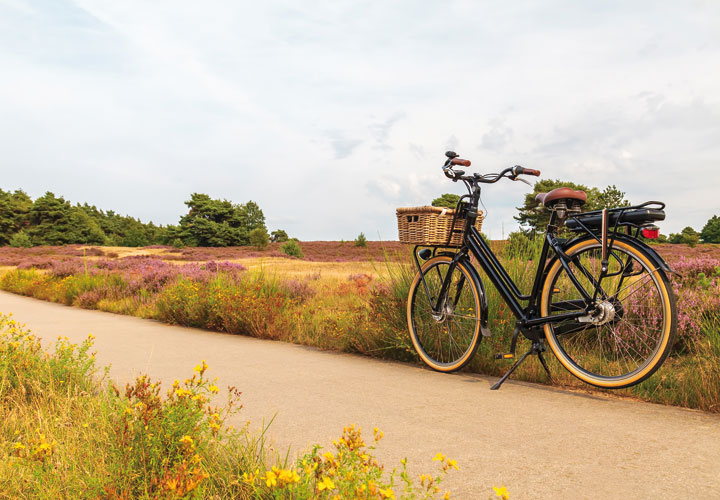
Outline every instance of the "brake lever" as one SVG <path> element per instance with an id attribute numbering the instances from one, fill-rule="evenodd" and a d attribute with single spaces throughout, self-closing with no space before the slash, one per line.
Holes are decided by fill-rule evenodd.
<path id="1" fill-rule="evenodd" d="M 531 187 L 532 187 L 532 184 L 526 180 L 520 177 L 516 177 L 511 180 L 518 181 L 520 181 L 526 184 Z"/>
<path id="2" fill-rule="evenodd" d="M 449 172 L 452 176 L 453 177 L 449 177 L 453 182 L 457 182 L 457 177 L 458 175 L 462 175 L 462 172 L 453 170 L 452 165 L 450 162 L 452 160 L 448 160 L 442 169 L 445 175 L 446 175 L 447 177 Z"/>

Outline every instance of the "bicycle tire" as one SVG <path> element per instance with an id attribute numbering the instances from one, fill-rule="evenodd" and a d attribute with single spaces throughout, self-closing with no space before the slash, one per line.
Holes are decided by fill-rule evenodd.
<path id="1" fill-rule="evenodd" d="M 560 363 L 577 378 L 597 387 L 618 389 L 638 384 L 652 375 L 662 364 L 671 350 L 676 334 L 677 316 L 674 295 L 667 275 L 642 249 L 641 244 L 628 240 L 617 239 L 608 258 L 608 276 L 600 284 L 603 290 L 598 301 L 598 311 L 584 318 L 584 326 L 576 320 L 544 325 L 546 341 Z M 585 307 L 585 302 L 580 293 L 570 280 L 560 261 L 556 260 L 549 268 L 541 288 L 540 312 L 543 317 Z M 594 239 L 586 239 L 572 245 L 565 253 L 574 260 L 569 266 L 589 294 L 593 296 L 594 287 L 588 276 L 583 274 L 579 264 L 596 280 L 600 273 L 602 245 Z"/>
<path id="2" fill-rule="evenodd" d="M 415 277 L 410 287 L 407 306 L 408 327 L 413 345 L 420 358 L 429 366 L 435 370 L 443 372 L 451 372 L 459 370 L 468 363 L 476 352 L 482 337 L 480 333 L 481 309 L 480 295 L 467 263 L 458 262 L 451 276 L 451 284 L 441 314 L 434 315 L 421 277 L 425 275 L 425 281 L 433 301 L 437 299 L 442 287 L 442 280 L 446 277 L 452 259 L 448 256 L 436 256 L 425 263 Z M 457 314 L 458 308 L 464 314 Z"/>

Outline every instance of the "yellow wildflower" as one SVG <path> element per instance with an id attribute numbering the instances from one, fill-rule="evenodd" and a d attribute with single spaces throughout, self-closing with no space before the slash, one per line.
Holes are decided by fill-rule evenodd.
<path id="1" fill-rule="evenodd" d="M 441 454 L 442 453 L 437 453 L 435 457 L 431 460 L 436 461 L 442 461 L 445 459 L 445 455 Z"/>
<path id="2" fill-rule="evenodd" d="M 389 488 L 385 489 L 379 489 L 379 493 L 383 496 L 381 497 L 394 500 L 395 499 L 395 495 L 393 491 Z"/>
<path id="3" fill-rule="evenodd" d="M 459 470 L 456 460 L 450 459 L 447 460 L 447 465 L 456 469 L 457 470 Z"/>
<path id="4" fill-rule="evenodd" d="M 277 469 L 273 467 L 274 472 L 276 473 L 280 482 L 284 484 L 297 483 L 300 481 L 299 475 L 294 471 L 282 469 Z"/>
<path id="5" fill-rule="evenodd" d="M 266 475 L 265 480 L 268 487 L 275 487 L 277 484 L 277 475 L 272 471 L 266 471 Z"/>
<path id="6" fill-rule="evenodd" d="M 318 485 L 318 490 L 321 491 L 325 490 L 329 491 L 334 489 L 335 485 L 333 481 L 329 477 L 325 476 L 324 476 Z"/>
<path id="7" fill-rule="evenodd" d="M 508 500 L 510 496 L 509 492 L 507 491 L 506 487 L 503 486 L 499 488 L 497 487 L 493 487 L 493 489 L 497 497 L 499 497 L 503 500 Z"/>

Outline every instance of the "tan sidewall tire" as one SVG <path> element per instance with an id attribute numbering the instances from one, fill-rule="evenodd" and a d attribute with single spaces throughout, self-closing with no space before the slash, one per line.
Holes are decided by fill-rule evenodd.
<path id="1" fill-rule="evenodd" d="M 450 372 L 458 370 L 468 363 L 476 351 L 481 339 L 480 334 L 480 318 L 476 322 L 475 330 L 471 344 L 467 351 L 462 358 L 451 365 L 446 366 L 437 364 L 427 356 L 417 340 L 412 319 L 412 301 L 420 286 L 419 293 L 424 293 L 421 281 L 421 273 L 417 273 L 410 287 L 407 303 L 407 322 L 411 340 L 417 353 L 426 364 L 435 370 L 443 372 Z M 480 305 L 480 296 L 477 289 L 477 285 L 472 278 L 472 275 L 464 264 L 458 262 L 458 266 L 462 269 L 473 291 L 476 309 L 478 316 L 481 314 Z M 439 262 L 451 262 L 453 258 L 446 256 L 436 256 L 427 261 L 421 268 L 422 274 L 433 265 Z"/>
<path id="2" fill-rule="evenodd" d="M 566 357 L 552 334 L 550 325 L 546 324 L 544 328 L 547 342 L 560 363 L 576 377 L 592 385 L 605 388 L 622 388 L 637 384 L 652 374 L 661 364 L 670 348 L 674 330 L 673 303 L 666 282 L 661 275 L 662 271 L 656 269 L 654 273 L 655 283 L 659 284 L 667 317 L 660 347 L 651 360 L 641 370 L 629 377 L 615 380 L 610 380 L 594 377 L 587 373 L 578 370 Z M 541 315 L 545 318 L 548 314 L 550 286 L 561 267 L 560 261 L 556 261 L 547 274 L 543 285 L 541 297 Z M 638 248 L 618 239 L 613 245 L 630 253 L 650 269 L 655 269 L 655 265 Z M 579 242 L 565 252 L 570 256 L 588 247 L 596 246 L 597 242 L 592 239 Z"/>

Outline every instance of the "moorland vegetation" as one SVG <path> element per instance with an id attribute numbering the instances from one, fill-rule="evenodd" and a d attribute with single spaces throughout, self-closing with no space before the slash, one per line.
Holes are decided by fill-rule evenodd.
<path id="1" fill-rule="evenodd" d="M 244 247 L 212 249 L 148 249 L 154 253 L 116 258 L 104 255 L 102 249 L 82 251 L 76 246 L 74 255 L 37 255 L 23 262 L 22 249 L 0 248 L 0 263 L 15 266 L 0 278 L 0 289 L 69 305 L 162 320 L 174 324 L 198 327 L 404 361 L 418 361 L 407 334 L 405 307 L 408 289 L 414 273 L 407 249 L 397 244 L 383 259 L 380 244 L 371 241 L 366 249 L 349 243 L 317 242 L 322 254 L 307 243 L 304 248 L 315 256 L 313 262 L 296 261 L 297 270 L 321 260 L 336 262 L 345 251 L 349 256 L 345 273 L 324 275 L 316 266 L 308 273 L 277 274 L 262 266 L 250 270 L 233 259 L 233 255 L 246 255 Z M 678 336 L 674 351 L 657 374 L 641 384 L 618 392 L 647 400 L 720 412 L 720 248 L 715 245 L 686 246 L 665 244 L 656 247 L 679 274 L 672 277 L 678 305 Z M 493 287 L 488 287 L 492 337 L 484 339 L 468 370 L 498 376 L 507 369 L 506 363 L 493 360 L 493 353 L 507 351 L 515 320 Z M 505 267 L 522 289 L 530 289 L 538 243 L 517 232 L 507 243 L 492 242 Z M 516 378 L 544 383 L 548 381 L 539 364 L 526 363 L 518 370 Z M 554 383 L 586 388 L 551 359 Z M 357 271 L 363 257 L 369 261 L 372 250 L 377 257 L 374 271 Z"/>

